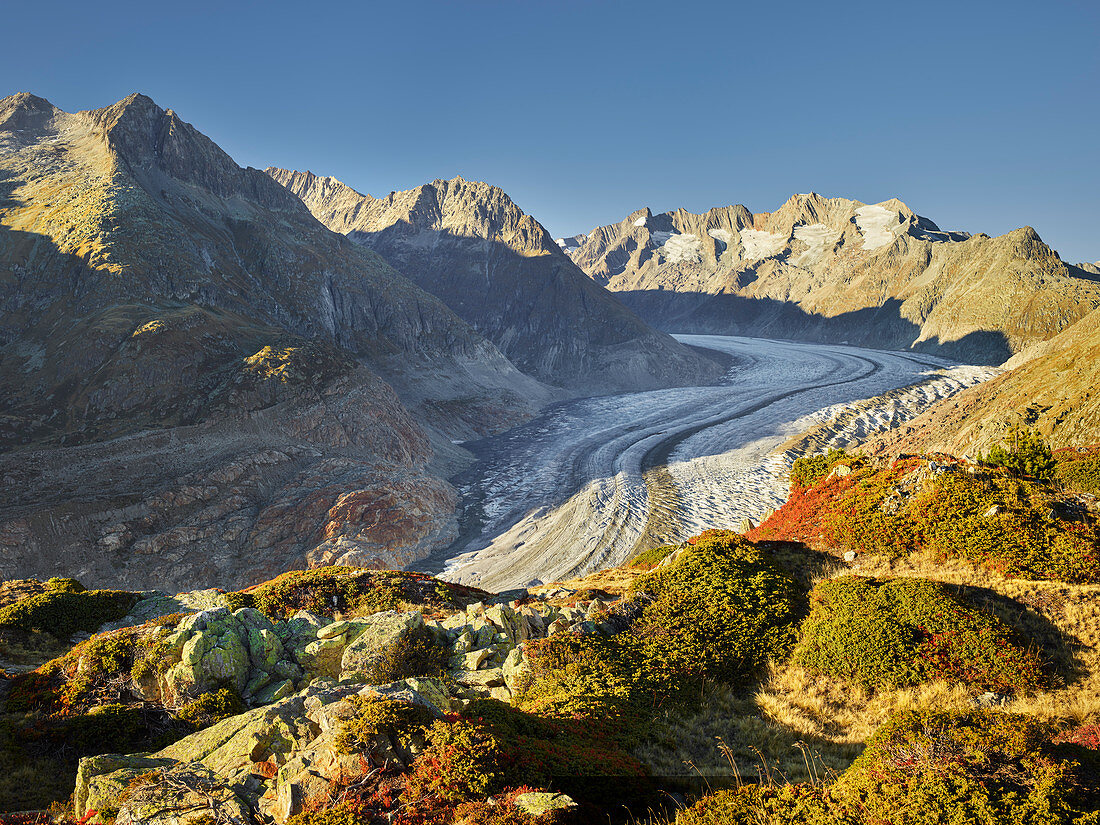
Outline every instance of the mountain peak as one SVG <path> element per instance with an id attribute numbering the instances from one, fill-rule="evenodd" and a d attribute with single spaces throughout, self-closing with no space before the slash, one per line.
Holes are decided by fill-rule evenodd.
<path id="1" fill-rule="evenodd" d="M 0 99 L 0 130 L 11 131 L 22 131 L 42 128 L 61 111 L 47 100 L 27 92 L 20 92 Z"/>
<path id="2" fill-rule="evenodd" d="M 301 209 L 302 205 L 267 176 L 254 169 L 243 169 L 226 153 L 205 135 L 183 120 L 172 109 L 164 110 L 150 97 L 142 93 L 134 93 L 105 108 L 79 112 L 75 116 L 101 135 L 108 148 L 139 178 L 166 176 L 182 183 L 197 185 L 220 197 L 242 196 L 260 201 L 271 209 Z M 151 191 L 159 191 L 163 188 L 158 182 Z"/>

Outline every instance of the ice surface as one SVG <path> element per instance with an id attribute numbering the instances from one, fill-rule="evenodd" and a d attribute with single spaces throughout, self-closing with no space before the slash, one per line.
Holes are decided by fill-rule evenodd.
<path id="1" fill-rule="evenodd" d="M 702 244 L 700 238 L 693 234 L 672 235 L 662 246 L 662 251 L 667 260 L 674 263 L 679 262 L 696 262 L 702 260 Z"/>
<path id="2" fill-rule="evenodd" d="M 662 540 L 679 540 L 708 527 L 735 527 L 743 516 L 756 520 L 786 499 L 785 473 L 797 455 L 777 452 L 778 447 L 813 425 L 826 424 L 819 442 L 842 445 L 914 417 L 936 401 L 997 374 L 993 368 L 963 366 L 929 355 L 723 336 L 680 335 L 679 341 L 732 354 L 736 364 L 721 384 L 581 399 L 558 404 L 530 423 L 469 446 L 480 461 L 454 482 L 462 495 L 462 537 L 433 563 L 450 578 L 498 589 L 521 585 L 535 577 L 548 581 L 621 562 L 659 529 Z"/>
<path id="3" fill-rule="evenodd" d="M 856 224 L 864 238 L 863 249 L 872 250 L 894 243 L 896 231 L 900 226 L 897 213 L 880 206 L 873 205 L 860 207 L 855 213 Z"/>
<path id="4" fill-rule="evenodd" d="M 740 232 L 744 260 L 756 260 L 774 256 L 780 253 L 788 241 L 786 236 L 748 228 L 744 228 Z"/>
<path id="5" fill-rule="evenodd" d="M 793 232 L 794 238 L 807 244 L 807 249 L 796 259 L 795 264 L 809 263 L 820 259 L 826 251 L 838 241 L 842 233 L 838 230 L 834 230 L 821 223 L 796 226 Z"/>

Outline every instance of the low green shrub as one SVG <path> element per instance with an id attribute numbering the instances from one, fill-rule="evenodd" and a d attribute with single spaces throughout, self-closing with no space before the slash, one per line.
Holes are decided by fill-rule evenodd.
<path id="1" fill-rule="evenodd" d="M 1032 477 L 1042 481 L 1053 481 L 1056 462 L 1051 450 L 1037 431 L 1029 428 L 1024 429 L 1013 429 L 1008 438 L 1008 444 L 995 445 L 981 460 L 987 465 L 1005 468 L 1017 476 Z"/>
<path id="2" fill-rule="evenodd" d="M 223 688 L 217 691 L 205 693 L 182 707 L 179 712 L 179 717 L 192 725 L 197 729 L 207 727 L 225 719 L 245 712 L 247 708 L 239 694 L 229 688 Z"/>
<path id="3" fill-rule="evenodd" d="M 833 798 L 828 789 L 802 784 L 777 786 L 752 784 L 708 794 L 691 806 L 678 812 L 675 819 L 675 825 L 797 825 L 868 825 L 867 821 L 847 814 Z"/>
<path id="4" fill-rule="evenodd" d="M 373 825 L 377 818 L 367 814 L 346 803 L 342 803 L 332 807 L 316 810 L 304 810 L 294 815 L 288 819 L 286 825 Z"/>
<path id="5" fill-rule="evenodd" d="M 669 544 L 646 550 L 640 552 L 627 561 L 626 566 L 632 569 L 639 570 L 650 570 L 655 567 L 665 558 L 677 549 L 679 545 Z"/>
<path id="6" fill-rule="evenodd" d="M 415 759 L 402 796 L 402 802 L 412 809 L 425 808 L 429 810 L 440 803 L 451 804 L 485 796 L 493 789 L 497 789 L 499 748 L 496 741 L 484 727 L 461 720 L 452 722 L 436 721 L 428 731 L 429 746 Z"/>
<path id="7" fill-rule="evenodd" d="M 96 630 L 105 623 L 123 618 L 140 598 L 137 594 L 124 591 L 73 591 L 62 589 L 39 594 L 13 603 L 0 610 L 0 630 L 11 628 L 26 631 L 40 631 L 49 633 L 58 638 L 67 638 L 76 632 Z"/>
<path id="8" fill-rule="evenodd" d="M 425 625 L 409 630 L 392 643 L 378 652 L 363 675 L 366 684 L 382 685 L 412 677 L 432 677 L 443 676 L 447 670 L 449 651 L 441 645 L 432 631 Z"/>
<path id="9" fill-rule="evenodd" d="M 600 634 L 561 634 L 526 643 L 525 663 L 515 686 L 513 701 L 517 708 L 543 717 L 587 720 L 594 734 L 606 735 L 619 741 L 634 742 L 640 737 L 652 704 L 647 675 L 643 672 L 638 646 L 630 635 L 606 637 Z"/>
<path id="10" fill-rule="evenodd" d="M 355 695 L 346 700 L 355 708 L 355 716 L 342 722 L 334 741 L 337 751 L 347 754 L 368 752 L 374 745 L 374 738 L 380 734 L 397 735 L 422 734 L 432 725 L 434 718 L 430 712 L 422 706 L 375 697 Z"/>
<path id="11" fill-rule="evenodd" d="M 1072 449 L 1058 451 L 1055 455 L 1057 462 L 1055 470 L 1055 479 L 1063 484 L 1069 490 L 1091 494 L 1100 493 L 1100 453 L 1094 448 L 1082 453 Z"/>
<path id="12" fill-rule="evenodd" d="M 826 453 L 801 457 L 795 461 L 790 472 L 790 484 L 793 489 L 812 487 L 827 477 L 837 464 L 856 458 L 843 450 L 832 448 Z"/>
<path id="13" fill-rule="evenodd" d="M 627 752 L 613 729 L 594 723 L 591 717 L 547 718 L 496 700 L 485 699 L 472 702 L 463 712 L 466 719 L 485 728 L 498 744 L 500 783 L 509 787 L 525 786 L 558 788 L 578 800 L 605 803 L 611 798 L 623 799 L 649 787 L 645 784 L 646 770 L 639 761 Z"/>
<path id="14" fill-rule="evenodd" d="M 1034 692 L 1044 682 L 1040 658 L 1016 640 L 1011 630 L 993 615 L 967 606 L 939 583 L 918 579 L 878 580 L 852 576 L 821 582 L 810 595 L 811 612 L 802 629 L 801 638 L 794 652 L 794 660 L 804 667 L 874 688 L 905 686 L 939 678 L 997 692 L 1023 694 Z"/>
<path id="15" fill-rule="evenodd" d="M 81 593 L 87 590 L 78 580 L 70 578 L 52 577 L 45 582 L 46 587 L 51 591 L 71 593 Z"/>
<path id="16" fill-rule="evenodd" d="M 804 595 L 794 580 L 779 569 L 759 548 L 731 531 L 705 533 L 671 565 L 638 577 L 631 588 L 650 597 L 631 631 L 639 641 L 640 668 L 649 681 L 679 688 L 701 678 L 715 679 L 734 684 L 744 684 L 757 676 L 770 659 L 785 659 L 795 641 L 798 622 L 804 613 Z"/>
<path id="17" fill-rule="evenodd" d="M 1082 775 L 1078 762 L 1059 759 L 1050 741 L 1057 732 L 1056 724 L 1028 716 L 988 710 L 952 711 L 924 710 L 899 712 L 875 732 L 863 752 L 837 782 L 836 792 L 868 813 L 868 819 L 892 823 L 934 823 L 951 810 L 952 822 L 969 823 L 1001 822 L 1052 823 L 1097 822 L 1083 818 L 1075 803 L 1086 784 L 1095 786 L 1096 778 Z"/>

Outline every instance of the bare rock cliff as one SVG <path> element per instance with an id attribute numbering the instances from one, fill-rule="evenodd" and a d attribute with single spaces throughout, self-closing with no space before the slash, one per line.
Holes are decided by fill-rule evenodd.
<path id="1" fill-rule="evenodd" d="M 332 178 L 272 168 L 266 172 L 300 198 L 327 227 L 376 252 L 427 291 L 433 293 L 490 340 L 518 367 L 536 378 L 577 391 L 603 392 L 707 382 L 718 377 L 721 368 L 647 325 L 581 272 L 535 219 L 520 210 L 500 188 L 461 179 L 443 180 L 380 198 L 363 195 Z"/>

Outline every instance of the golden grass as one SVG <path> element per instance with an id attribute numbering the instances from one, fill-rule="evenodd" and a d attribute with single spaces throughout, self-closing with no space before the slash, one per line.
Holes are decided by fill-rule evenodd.
<path id="1" fill-rule="evenodd" d="M 613 595 L 622 595 L 627 591 L 634 580 L 645 571 L 634 570 L 624 567 L 617 567 L 594 572 L 583 577 L 555 582 L 530 589 L 532 593 L 545 593 L 560 589 L 567 589 L 576 591 L 585 590 L 602 590 Z"/>
<path id="2" fill-rule="evenodd" d="M 666 732 L 643 744 L 635 754 L 658 775 L 697 773 L 712 777 L 732 777 L 731 757 L 742 777 L 752 779 L 766 767 L 776 780 L 800 782 L 818 779 L 823 772 L 841 773 L 859 753 L 868 737 L 894 712 L 922 708 L 964 709 L 972 704 L 975 692 L 962 685 L 937 681 L 910 688 L 870 692 L 837 679 L 810 672 L 792 664 L 776 662 L 752 696 L 738 696 L 722 687 L 708 690 L 700 711 L 665 716 Z M 958 561 L 941 562 L 918 556 L 896 560 L 863 555 L 851 567 L 821 554 L 777 547 L 776 558 L 805 582 L 852 573 L 878 577 L 921 577 L 954 585 L 969 600 L 992 611 L 1035 643 L 1043 652 L 1056 675 L 1050 688 L 1034 695 L 1012 698 L 1005 707 L 1007 711 L 1078 722 L 1100 718 L 1100 585 L 1073 585 L 1057 582 L 1008 579 Z M 817 759 L 805 758 L 799 743 Z"/>

